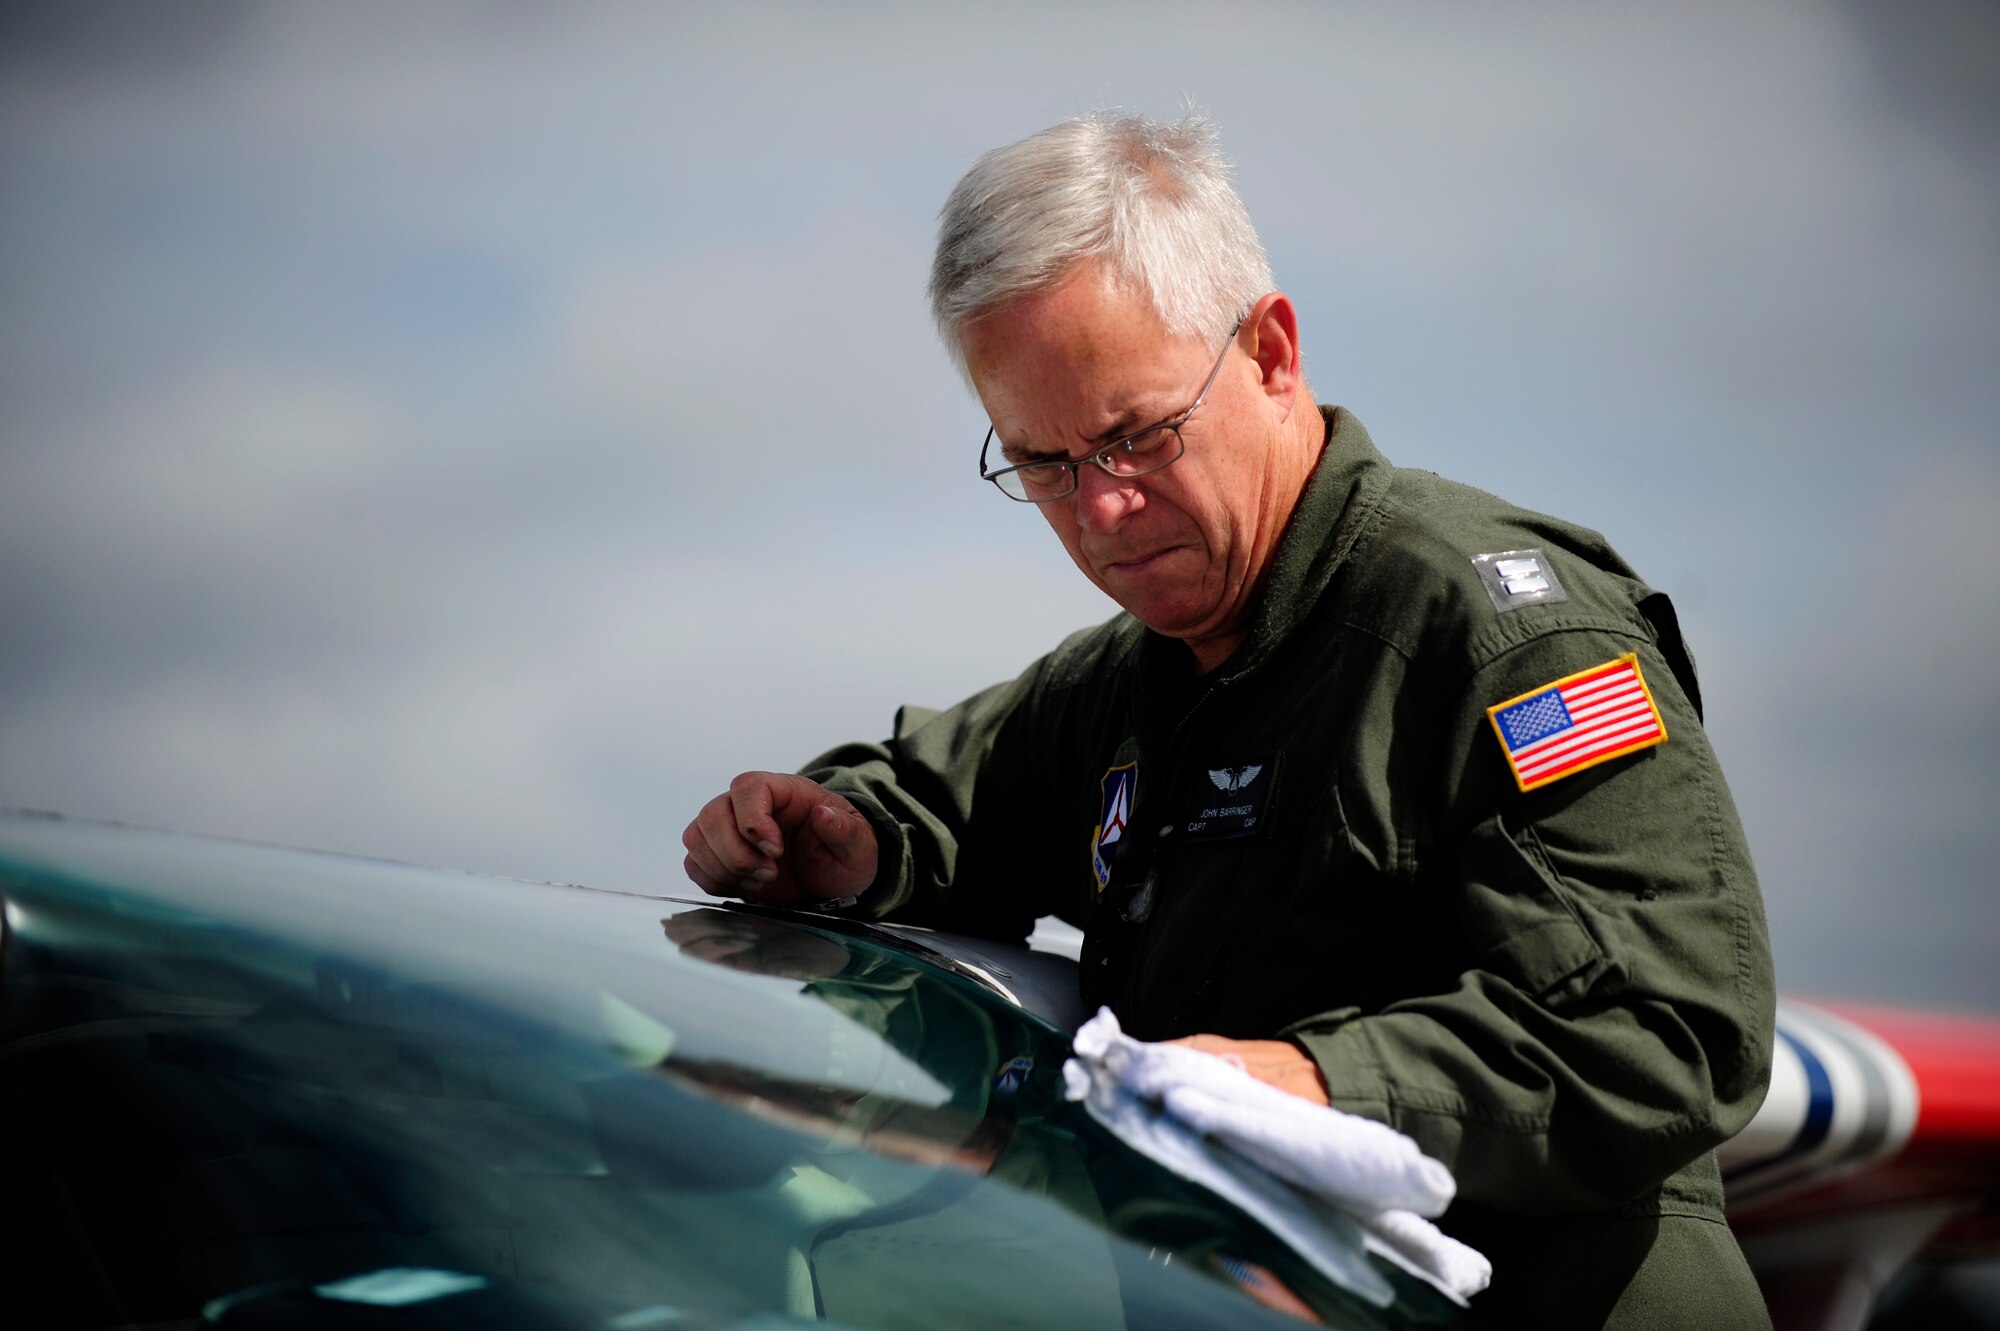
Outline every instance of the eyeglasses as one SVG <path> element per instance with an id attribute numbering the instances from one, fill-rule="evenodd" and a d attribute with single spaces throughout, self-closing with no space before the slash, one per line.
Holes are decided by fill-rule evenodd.
<path id="1" fill-rule="evenodd" d="M 1124 437 L 1079 458 L 1031 462 L 988 472 L 987 457 L 995 432 L 990 425 L 979 459 L 981 478 L 993 483 L 1003 494 L 1016 501 L 1041 504 L 1065 498 L 1077 490 L 1082 466 L 1093 463 L 1109 474 L 1123 479 L 1145 475 L 1165 468 L 1182 456 L 1186 448 L 1180 430 L 1208 396 L 1241 323 L 1233 328 L 1193 404 L 1176 418 Z"/>

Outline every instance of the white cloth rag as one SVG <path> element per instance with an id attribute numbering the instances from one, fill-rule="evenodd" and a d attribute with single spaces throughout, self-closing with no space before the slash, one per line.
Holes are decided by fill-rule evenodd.
<path id="1" fill-rule="evenodd" d="M 1312 1103 L 1266 1084 L 1227 1060 L 1181 1046 L 1140 1042 L 1123 1034 L 1108 1008 L 1078 1029 L 1064 1070 L 1066 1093 L 1134 1147 L 1250 1211 L 1338 1283 L 1382 1305 L 1394 1292 L 1353 1250 L 1357 1234 L 1366 1247 L 1424 1278 L 1461 1303 L 1490 1283 L 1491 1265 L 1479 1252 L 1445 1235 L 1423 1217 L 1441 1214 L 1456 1192 L 1449 1169 L 1423 1154 L 1411 1139 L 1384 1124 Z"/>

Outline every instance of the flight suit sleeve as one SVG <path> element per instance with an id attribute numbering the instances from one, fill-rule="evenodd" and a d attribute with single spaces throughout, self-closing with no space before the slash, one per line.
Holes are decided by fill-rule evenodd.
<path id="1" fill-rule="evenodd" d="M 868 918 L 890 918 L 994 938 L 1022 939 L 1051 907 L 1045 889 L 1051 878 L 1027 821 L 1045 739 L 1037 732 L 1035 696 L 1046 658 L 1012 682 L 994 686 L 944 711 L 906 705 L 898 711 L 892 735 L 880 743 L 848 743 L 816 758 L 801 773 L 852 800 L 877 833 L 878 873 L 853 912 Z"/>
<path id="2" fill-rule="evenodd" d="M 1690 694 L 1694 680 L 1683 655 L 1670 662 L 1644 627 L 1577 623 L 1512 644 L 1477 669 L 1446 715 L 1435 850 L 1417 880 L 1437 900 L 1438 927 L 1473 962 L 1447 991 L 1406 998 L 1375 1012 L 1339 1011 L 1308 1018 L 1286 1031 L 1319 1062 L 1336 1106 L 1391 1123 L 1453 1169 L 1464 1199 L 1513 1211 L 1546 1212 L 1609 1207 L 1631 1200 L 1743 1127 L 1761 1102 L 1768 1081 L 1775 999 L 1763 910 L 1744 836 Z M 1635 652 L 1669 739 L 1523 792 L 1510 771 L 1486 709 L 1629 652 Z"/>

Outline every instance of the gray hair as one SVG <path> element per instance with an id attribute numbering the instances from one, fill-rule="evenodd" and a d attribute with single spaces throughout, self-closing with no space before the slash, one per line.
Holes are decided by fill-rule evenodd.
<path id="1" fill-rule="evenodd" d="M 1193 114 L 1173 125 L 1101 110 L 984 154 L 956 185 L 942 210 L 929 287 L 933 318 L 961 374 L 966 370 L 960 332 L 967 323 L 1058 284 L 1079 261 L 1105 260 L 1113 279 L 1145 294 L 1171 334 L 1216 341 L 1275 285 L 1264 249 L 1230 179 L 1231 165 L 1220 152 L 1217 132 L 1207 118 Z"/>

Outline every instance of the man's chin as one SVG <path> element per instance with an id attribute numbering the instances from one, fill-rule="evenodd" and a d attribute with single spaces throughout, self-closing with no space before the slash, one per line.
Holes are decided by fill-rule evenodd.
<path id="1" fill-rule="evenodd" d="M 1202 610 L 1198 610 L 1183 603 L 1160 602 L 1143 598 L 1122 599 L 1114 596 L 1125 610 L 1151 631 L 1166 637 L 1185 640 L 1202 636 L 1209 624 L 1209 616 Z"/>
<path id="2" fill-rule="evenodd" d="M 1184 560 L 1187 547 L 1173 547 L 1139 563 L 1121 563 L 1088 570 L 1094 583 L 1119 606 L 1150 629 L 1167 637 L 1188 638 L 1200 636 L 1213 623 L 1215 607 L 1212 597 L 1204 595 L 1206 578 L 1188 578 Z"/>

